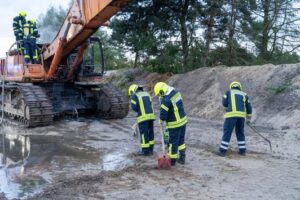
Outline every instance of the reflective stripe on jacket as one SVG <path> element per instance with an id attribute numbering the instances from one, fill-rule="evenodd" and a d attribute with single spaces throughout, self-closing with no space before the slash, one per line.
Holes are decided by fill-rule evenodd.
<path id="1" fill-rule="evenodd" d="M 187 116 L 184 110 L 183 102 L 181 94 L 173 89 L 170 93 L 165 96 L 162 97 L 161 102 L 160 115 L 160 119 L 167 122 L 167 128 L 177 128 L 182 126 L 186 124 L 188 120 Z"/>
<path id="2" fill-rule="evenodd" d="M 23 32 L 23 29 L 24 25 L 26 22 L 25 18 L 20 16 L 18 16 L 14 18 L 13 21 L 13 30 L 15 35 L 17 35 L 22 36 Z"/>
<path id="3" fill-rule="evenodd" d="M 23 34 L 24 38 L 26 38 L 31 35 L 31 30 L 30 25 L 31 24 L 27 23 L 25 25 L 24 23 Z"/>
<path id="4" fill-rule="evenodd" d="M 35 38 L 41 37 L 40 36 L 38 32 L 38 30 L 36 24 L 31 23 L 30 25 L 32 37 Z"/>
<path id="5" fill-rule="evenodd" d="M 139 91 L 132 95 L 131 101 L 131 105 L 132 109 L 138 113 L 138 123 L 149 120 L 154 120 L 155 118 L 154 112 L 153 109 L 151 96 L 146 92 L 142 91 Z"/>
<path id="6" fill-rule="evenodd" d="M 24 24 L 23 31 L 23 33 L 24 39 L 28 37 L 30 37 L 35 39 L 39 36 L 38 31 L 36 27 L 37 26 L 33 24 L 29 22 L 29 23 Z"/>
<path id="7" fill-rule="evenodd" d="M 223 98 L 222 102 L 224 107 L 226 107 L 226 112 L 224 116 L 226 118 L 237 117 L 246 118 L 246 116 L 251 116 L 252 112 L 252 108 L 248 98 L 247 94 L 237 89 L 232 89 L 228 91 L 227 91 L 223 97 Z"/>

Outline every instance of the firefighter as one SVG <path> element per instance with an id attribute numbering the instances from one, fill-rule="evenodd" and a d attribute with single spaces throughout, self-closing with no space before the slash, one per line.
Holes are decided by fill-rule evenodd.
<path id="1" fill-rule="evenodd" d="M 154 92 L 155 96 L 160 96 L 161 105 L 160 108 L 160 123 L 166 123 L 166 127 L 169 133 L 169 137 L 168 154 L 171 160 L 171 164 L 172 166 L 176 165 L 176 161 L 181 164 L 185 164 L 186 153 L 185 134 L 186 129 L 186 125 L 188 121 L 187 116 L 184 109 L 183 102 L 181 94 L 172 87 L 163 82 L 157 82 L 154 88 Z M 178 156 L 178 149 L 179 151 L 179 159 Z"/>
<path id="2" fill-rule="evenodd" d="M 142 155 L 144 156 L 151 155 L 153 154 L 154 144 L 154 132 L 153 123 L 155 119 L 155 117 L 153 109 L 151 96 L 147 92 L 143 91 L 143 87 L 135 84 L 133 84 L 129 87 L 128 94 L 131 99 L 131 106 L 134 111 L 137 112 L 138 127 L 139 127 L 141 142 L 141 147 L 142 151 L 138 152 L 138 155 Z"/>
<path id="3" fill-rule="evenodd" d="M 28 21 L 24 26 L 23 31 L 24 48 L 25 48 L 24 54 L 25 62 L 28 63 L 37 63 L 38 59 L 38 52 L 36 43 L 36 39 L 39 35 L 36 28 L 36 24 L 35 26 L 32 21 Z M 35 24 L 37 23 L 35 22 L 34 22 Z"/>
<path id="4" fill-rule="evenodd" d="M 24 50 L 23 41 L 23 30 L 24 26 L 26 23 L 26 15 L 27 15 L 25 11 L 20 11 L 18 16 L 14 17 L 13 22 L 13 28 L 14 34 L 16 38 L 16 41 L 20 43 L 17 44 L 18 51 L 21 52 Z"/>
<path id="5" fill-rule="evenodd" d="M 33 48 L 32 53 L 32 57 L 33 63 L 38 63 L 38 51 L 36 41 L 37 43 L 37 38 L 41 37 L 40 36 L 37 28 L 37 21 L 35 19 L 31 19 L 29 22 L 31 31 L 29 32 L 33 33 L 31 35 Z"/>
<path id="6" fill-rule="evenodd" d="M 225 119 L 224 124 L 224 130 L 222 140 L 217 155 L 224 157 L 228 149 L 231 136 L 233 129 L 235 128 L 237 140 L 238 141 L 239 153 L 241 155 L 246 155 L 246 147 L 244 131 L 244 127 L 245 117 L 249 123 L 251 119 L 252 109 L 250 102 L 246 93 L 242 91 L 242 86 L 239 82 L 233 81 L 229 86 L 229 90 L 224 94 L 222 102 L 224 107 L 226 108 L 226 112 L 224 116 Z"/>

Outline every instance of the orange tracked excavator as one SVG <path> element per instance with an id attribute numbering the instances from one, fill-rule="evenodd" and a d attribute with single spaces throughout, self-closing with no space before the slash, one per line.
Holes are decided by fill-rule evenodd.
<path id="1" fill-rule="evenodd" d="M 90 114 L 109 119 L 124 118 L 128 112 L 128 98 L 115 87 L 113 85 L 104 83 L 103 76 L 105 70 L 102 47 L 100 39 L 91 36 L 97 31 L 99 27 L 104 25 L 108 20 L 130 2 L 130 0 L 74 0 L 72 5 L 65 20 L 51 44 L 40 44 L 39 64 L 29 64 L 25 63 L 23 55 L 15 50 L 16 43 L 9 49 L 6 59 L 2 59 L 0 62 L 1 75 L 5 82 L 4 88 L 1 92 L 1 96 L 0 100 L 2 111 L 6 119 L 28 127 L 41 126 L 50 124 L 55 116 L 60 116 L 67 113 L 72 113 L 77 115 L 81 113 Z"/>

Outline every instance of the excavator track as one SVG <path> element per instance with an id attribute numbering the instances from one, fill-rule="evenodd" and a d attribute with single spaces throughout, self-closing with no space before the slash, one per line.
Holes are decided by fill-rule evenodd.
<path id="1" fill-rule="evenodd" d="M 53 120 L 53 109 L 51 101 L 48 98 L 46 94 L 43 89 L 39 86 L 30 84 L 9 84 L 5 86 L 5 100 L 4 105 L 5 123 L 13 125 L 18 125 L 24 127 L 30 127 L 43 126 L 51 124 Z"/>
<path id="2" fill-rule="evenodd" d="M 118 89 L 113 85 L 110 84 L 100 85 L 100 93 L 98 101 L 98 105 L 99 113 L 100 117 L 104 119 L 121 119 L 127 116 L 129 109 L 129 101 L 127 97 Z"/>

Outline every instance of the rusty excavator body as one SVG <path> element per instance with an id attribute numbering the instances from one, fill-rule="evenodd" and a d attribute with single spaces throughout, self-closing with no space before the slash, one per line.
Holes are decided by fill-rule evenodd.
<path id="1" fill-rule="evenodd" d="M 128 98 L 113 85 L 105 83 L 103 76 L 105 71 L 102 46 L 100 39 L 92 35 L 123 7 L 128 4 L 131 0 L 74 0 L 72 5 L 65 20 L 53 41 L 49 44 L 44 44 L 40 45 L 39 64 L 29 64 L 25 63 L 23 55 L 13 49 L 17 44 L 12 45 L 5 59 L 0 60 L 1 77 L 5 80 L 0 100 L 2 113 L 7 120 L 29 127 L 43 126 L 51 124 L 55 116 L 61 116 L 67 113 L 79 114 L 81 113 L 90 114 L 107 119 L 111 119 L 124 118 L 128 113 L 129 106 Z"/>

